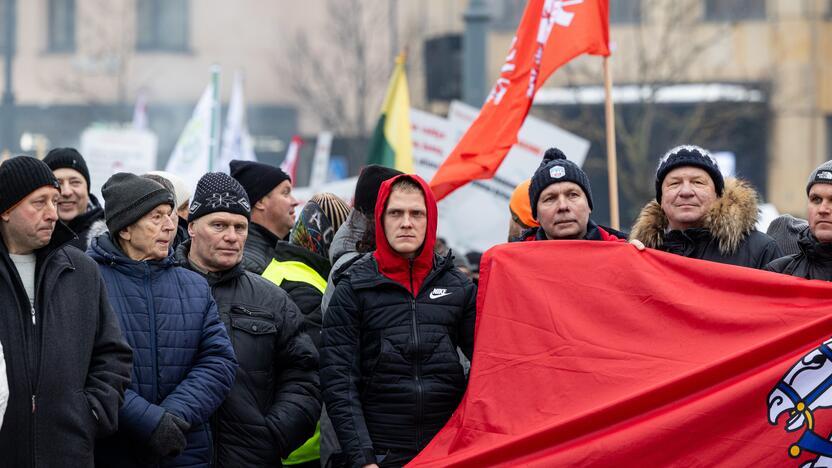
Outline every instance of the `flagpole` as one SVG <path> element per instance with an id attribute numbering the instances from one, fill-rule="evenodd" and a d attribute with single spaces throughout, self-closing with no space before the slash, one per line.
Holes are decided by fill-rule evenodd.
<path id="1" fill-rule="evenodd" d="M 209 162 L 208 166 L 209 172 L 213 171 L 215 162 L 218 158 L 219 142 L 220 109 L 219 94 L 220 70 L 219 65 L 212 65 L 211 70 L 212 95 L 211 118 Z"/>
<path id="2" fill-rule="evenodd" d="M 609 199 L 610 219 L 611 227 L 616 230 L 620 229 L 619 214 L 617 172 L 617 162 L 615 128 L 615 120 L 612 93 L 612 79 L 608 55 L 603 60 L 604 79 L 605 89 L 605 109 L 606 131 L 607 153 L 608 177 Z"/>

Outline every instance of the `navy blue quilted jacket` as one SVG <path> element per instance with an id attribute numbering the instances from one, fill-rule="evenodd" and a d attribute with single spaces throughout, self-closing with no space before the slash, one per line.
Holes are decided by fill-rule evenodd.
<path id="1" fill-rule="evenodd" d="M 166 411 L 175 414 L 191 424 L 185 451 L 175 458 L 168 457 L 161 460 L 159 466 L 206 466 L 210 463 L 212 448 L 208 419 L 225 399 L 234 381 L 237 363 L 225 328 L 219 319 L 216 306 L 206 280 L 196 273 L 177 266 L 172 256 L 160 261 L 134 261 L 127 257 L 113 242 L 108 233 L 94 239 L 88 252 L 97 262 L 126 339 L 134 353 L 132 380 L 119 413 L 119 430 L 114 436 L 99 440 L 96 447 L 96 466 L 147 466 L 156 463 L 148 458 L 147 442 Z"/>

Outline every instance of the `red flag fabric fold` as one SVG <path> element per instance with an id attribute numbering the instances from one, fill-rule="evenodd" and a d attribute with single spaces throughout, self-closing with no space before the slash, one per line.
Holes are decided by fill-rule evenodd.
<path id="1" fill-rule="evenodd" d="M 832 450 L 828 437 L 832 424 L 832 369 L 832 340 L 823 345 L 832 333 L 832 284 L 682 257 L 651 250 L 640 252 L 629 244 L 580 241 L 552 241 L 501 245 L 486 252 L 482 262 L 475 347 L 468 390 L 456 413 L 430 444 L 409 466 L 799 466 Z"/>
<path id="2" fill-rule="evenodd" d="M 531 106 L 534 95 L 547 78 L 559 67 L 581 54 L 609 55 L 608 0 L 529 0 L 498 79 L 476 119 L 452 152 L 438 170 L 431 182 L 431 187 L 438 201 L 473 179 L 484 179 L 492 177 L 517 139 L 517 134 Z"/>

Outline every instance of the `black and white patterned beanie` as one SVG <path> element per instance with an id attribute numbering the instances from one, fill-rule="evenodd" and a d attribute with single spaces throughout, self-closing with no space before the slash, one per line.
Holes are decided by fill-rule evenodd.
<path id="1" fill-rule="evenodd" d="M 188 222 L 192 222 L 201 217 L 214 212 L 225 212 L 242 215 L 250 220 L 251 208 L 246 191 L 239 182 L 227 174 L 213 171 L 202 176 L 198 182 L 190 205 Z"/>

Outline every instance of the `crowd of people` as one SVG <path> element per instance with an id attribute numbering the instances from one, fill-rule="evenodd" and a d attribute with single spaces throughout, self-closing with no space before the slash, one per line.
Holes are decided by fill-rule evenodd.
<path id="1" fill-rule="evenodd" d="M 0 164 L 0 451 L 1 466 L 217 466 L 372 467 L 403 466 L 420 452 L 446 423 L 464 395 L 474 342 L 479 254 L 456 256 L 437 235 L 437 204 L 427 183 L 418 176 L 371 164 L 361 171 L 351 204 L 330 193 L 315 194 L 297 214 L 291 178 L 278 167 L 251 161 L 232 161 L 229 173 L 206 173 L 192 192 L 174 173 L 114 174 L 102 187 L 103 206 L 90 191 L 90 174 L 82 154 L 71 148 L 56 148 L 42 160 L 22 155 Z M 580 240 L 630 243 L 638 249 L 652 248 L 682 256 L 816 279 L 832 280 L 832 160 L 811 173 L 807 185 L 808 221 L 785 215 L 771 224 L 769 235 L 756 230 L 757 194 L 747 182 L 722 176 L 715 159 L 702 147 L 687 145 L 668 150 L 656 168 L 655 199 L 644 207 L 629 234 L 592 221 L 594 203 L 588 175 L 556 148 L 548 149 L 535 173 L 516 189 L 510 200 L 509 242 Z"/>

